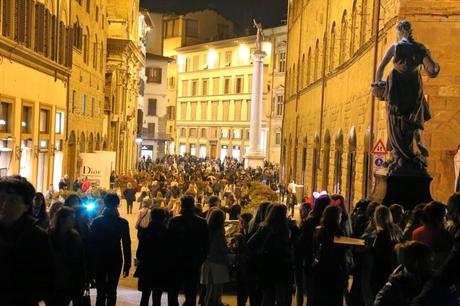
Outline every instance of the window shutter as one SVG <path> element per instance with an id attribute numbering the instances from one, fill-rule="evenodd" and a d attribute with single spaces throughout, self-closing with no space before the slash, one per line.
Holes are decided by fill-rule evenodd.
<path id="1" fill-rule="evenodd" d="M 56 52 L 56 16 L 52 15 L 51 18 L 51 24 L 50 28 L 51 32 L 50 33 L 51 39 L 50 46 L 51 60 L 55 61 L 57 59 Z"/>
<path id="2" fill-rule="evenodd" d="M 2 35 L 8 37 L 12 36 L 11 35 L 11 0 L 3 0 L 2 11 L 3 18 L 2 19 Z"/>
<path id="3" fill-rule="evenodd" d="M 67 57 L 66 64 L 67 62 L 67 67 L 71 67 L 72 66 L 72 62 L 73 50 L 72 48 L 74 39 L 74 29 L 71 27 L 70 26 L 67 30 Z"/>
<path id="4" fill-rule="evenodd" d="M 59 21 L 58 36 L 57 44 L 58 52 L 58 63 L 60 64 L 64 64 L 64 56 L 63 58 L 64 50 L 64 46 L 63 42 L 65 41 L 64 32 L 64 25 L 62 21 L 60 23 Z"/>
<path id="5" fill-rule="evenodd" d="M 14 40 L 18 42 L 24 43 L 25 41 L 25 33 L 24 35 L 25 29 L 26 9 L 25 4 L 26 0 L 16 0 L 15 3 L 15 23 Z"/>
<path id="6" fill-rule="evenodd" d="M 32 25 L 33 5 L 33 1 L 31 0 L 26 0 L 26 14 L 25 33 L 25 42 L 27 47 L 31 49 L 32 43 Z"/>
<path id="7" fill-rule="evenodd" d="M 46 9 L 44 15 L 44 29 L 43 34 L 44 32 L 43 39 L 43 50 L 44 56 L 45 56 L 49 58 L 51 56 L 50 49 L 50 18 L 51 16 L 49 10 Z"/>

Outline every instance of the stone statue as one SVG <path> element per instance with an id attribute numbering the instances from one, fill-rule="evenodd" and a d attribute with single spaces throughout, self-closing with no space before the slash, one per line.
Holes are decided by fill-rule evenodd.
<path id="1" fill-rule="evenodd" d="M 262 43 L 264 39 L 264 37 L 262 25 L 261 23 L 257 23 L 255 19 L 253 19 L 253 27 L 257 29 L 256 40 L 256 50 L 258 51 L 262 51 Z"/>
<path id="2" fill-rule="evenodd" d="M 440 66 L 433 60 L 429 51 L 424 45 L 415 41 L 412 35 L 412 27 L 409 21 L 404 20 L 398 23 L 397 27 L 398 41 L 388 49 L 376 73 L 375 82 L 370 86 L 382 89 L 381 99 L 386 101 L 387 116 L 388 148 L 393 155 L 388 163 L 389 169 L 389 174 L 414 175 L 418 173 L 426 173 L 428 151 L 423 144 L 421 137 L 421 132 L 424 128 L 424 122 L 432 118 L 424 94 L 421 73 L 422 66 L 430 78 L 434 78 L 439 74 Z M 386 81 L 382 81 L 384 70 L 392 58 L 394 66 L 388 76 Z M 418 152 L 414 150 L 414 139 L 417 145 Z"/>

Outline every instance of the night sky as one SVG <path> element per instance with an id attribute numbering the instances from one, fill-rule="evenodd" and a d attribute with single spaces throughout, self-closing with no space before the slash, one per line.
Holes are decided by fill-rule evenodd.
<path id="1" fill-rule="evenodd" d="M 287 10 L 287 0 L 141 0 L 141 7 L 149 9 L 153 11 L 170 12 L 174 12 L 180 14 L 195 10 L 210 8 L 214 9 L 234 22 L 240 31 L 252 25 L 252 18 L 262 21 L 263 27 L 266 28 L 281 25 L 281 20 L 286 20 Z"/>

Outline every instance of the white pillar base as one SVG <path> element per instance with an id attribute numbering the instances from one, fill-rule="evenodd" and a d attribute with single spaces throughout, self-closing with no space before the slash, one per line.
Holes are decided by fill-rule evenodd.
<path id="1" fill-rule="evenodd" d="M 263 167 L 265 156 L 263 153 L 264 152 L 251 152 L 253 153 L 248 153 L 245 157 L 245 168 L 249 168 L 250 167 L 252 168 Z"/>

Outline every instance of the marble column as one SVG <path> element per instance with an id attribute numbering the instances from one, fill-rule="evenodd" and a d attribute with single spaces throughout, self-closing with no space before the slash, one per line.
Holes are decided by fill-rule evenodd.
<path id="1" fill-rule="evenodd" d="M 262 166 L 265 158 L 265 152 L 263 152 L 261 135 L 262 125 L 262 117 L 263 113 L 262 109 L 263 101 L 263 86 L 264 82 L 263 78 L 264 74 L 264 62 L 265 52 L 260 50 L 256 50 L 253 55 L 253 65 L 252 88 L 250 124 L 250 146 L 245 157 L 245 167 L 253 167 Z"/>

